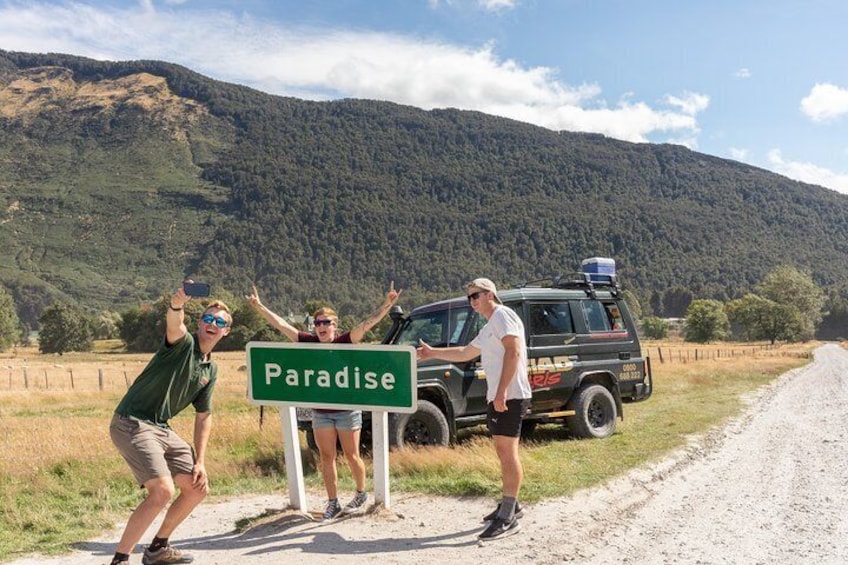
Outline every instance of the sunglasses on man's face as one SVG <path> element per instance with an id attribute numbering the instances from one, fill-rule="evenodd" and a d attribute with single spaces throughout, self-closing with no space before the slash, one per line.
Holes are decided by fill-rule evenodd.
<path id="1" fill-rule="evenodd" d="M 469 301 L 470 302 L 477 299 L 482 295 L 488 293 L 488 291 L 478 291 L 467 295 L 467 297 Z"/>
<path id="2" fill-rule="evenodd" d="M 332 320 L 326 319 L 323 319 L 319 320 L 315 320 L 314 323 L 315 326 L 329 326 L 333 323 Z"/>
<path id="3" fill-rule="evenodd" d="M 219 328 L 224 328 L 228 326 L 228 322 L 225 318 L 221 317 L 217 317 L 211 314 L 204 314 L 201 319 L 203 323 L 216 325 Z"/>

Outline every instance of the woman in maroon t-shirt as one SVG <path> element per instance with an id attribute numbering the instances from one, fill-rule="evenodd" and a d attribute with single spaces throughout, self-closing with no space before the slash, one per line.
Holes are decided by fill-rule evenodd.
<path id="1" fill-rule="evenodd" d="M 362 411 L 314 409 L 312 423 L 315 440 L 319 451 L 322 475 L 328 496 L 323 520 L 331 520 L 341 514 L 353 514 L 363 510 L 368 497 L 365 491 L 366 471 L 359 451 L 362 417 Z M 251 303 L 269 323 L 293 342 L 348 343 L 359 343 L 367 332 L 385 316 L 398 299 L 402 291 L 395 291 L 392 281 L 385 299 L 378 310 L 348 332 L 337 334 L 338 316 L 332 308 L 323 307 L 313 313 L 314 333 L 300 331 L 261 303 L 255 285 L 252 294 L 247 297 Z M 338 500 L 337 491 L 336 444 L 340 443 L 358 490 L 352 499 L 343 509 Z"/>

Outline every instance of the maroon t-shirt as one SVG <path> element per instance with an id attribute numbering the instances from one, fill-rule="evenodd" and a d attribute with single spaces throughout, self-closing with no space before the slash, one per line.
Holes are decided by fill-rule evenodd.
<path id="1" fill-rule="evenodd" d="M 320 342 L 318 336 L 312 333 L 298 331 L 297 340 L 299 342 L 309 342 L 316 343 Z M 338 335 L 333 339 L 331 343 L 352 343 L 350 332 L 345 332 Z"/>
<path id="2" fill-rule="evenodd" d="M 319 343 L 320 341 L 317 335 L 299 330 L 297 342 Z M 350 332 L 345 332 L 333 338 L 332 343 L 352 343 Z M 330 413 L 342 412 L 344 410 L 322 409 L 312 409 L 317 412 Z"/>

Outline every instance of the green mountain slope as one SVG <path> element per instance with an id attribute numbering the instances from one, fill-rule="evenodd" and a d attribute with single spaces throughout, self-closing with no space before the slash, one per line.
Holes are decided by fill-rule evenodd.
<path id="1" fill-rule="evenodd" d="M 823 188 L 795 182 L 767 171 L 668 145 L 632 144 L 594 135 L 557 132 L 479 113 L 450 110 L 427 111 L 376 101 L 307 102 L 213 81 L 178 66 L 152 61 L 109 63 L 62 55 L 35 55 L 0 52 L 0 276 L 30 317 L 55 295 L 64 294 L 93 308 L 117 308 L 158 295 L 186 273 L 241 294 L 255 281 L 273 307 L 298 311 L 307 299 L 329 299 L 345 314 L 370 311 L 391 279 L 402 289 L 408 305 L 459 292 L 463 281 L 483 274 L 505 285 L 576 269 L 583 257 L 614 256 L 625 284 L 645 300 L 675 287 L 686 287 L 700 297 L 739 297 L 778 263 L 807 269 L 819 284 L 829 286 L 848 278 L 848 197 Z"/>

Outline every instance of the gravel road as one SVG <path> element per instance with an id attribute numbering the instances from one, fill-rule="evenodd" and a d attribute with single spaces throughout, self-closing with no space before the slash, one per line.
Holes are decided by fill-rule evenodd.
<path id="1" fill-rule="evenodd" d="M 201 506 L 177 532 L 175 544 L 196 554 L 196 563 L 253 565 L 302 562 L 352 564 L 379 562 L 404 565 L 441 563 L 532 564 L 574 563 L 679 564 L 770 564 L 797 563 L 840 564 L 848 562 L 848 421 L 844 416 L 848 404 L 848 351 L 831 344 L 816 349 L 814 363 L 783 375 L 771 385 L 750 396 L 748 411 L 725 427 L 692 441 L 689 446 L 651 467 L 639 469 L 598 488 L 528 506 L 519 534 L 482 545 L 475 537 L 483 529 L 479 518 L 490 510 L 491 500 L 442 498 L 408 495 L 395 496 L 391 509 L 326 524 L 316 523 L 299 514 L 281 509 L 288 503 L 282 496 L 254 497 Z M 12 565 L 68 565 L 80 563 L 107 563 L 121 529 L 80 545 L 75 553 L 59 558 L 39 557 L 15 561 Z M 261 515 L 266 510 L 276 511 L 239 534 L 233 530 L 236 519 Z M 310 505 L 320 507 L 320 493 L 310 493 Z M 131 563 L 141 562 L 137 553 Z"/>

